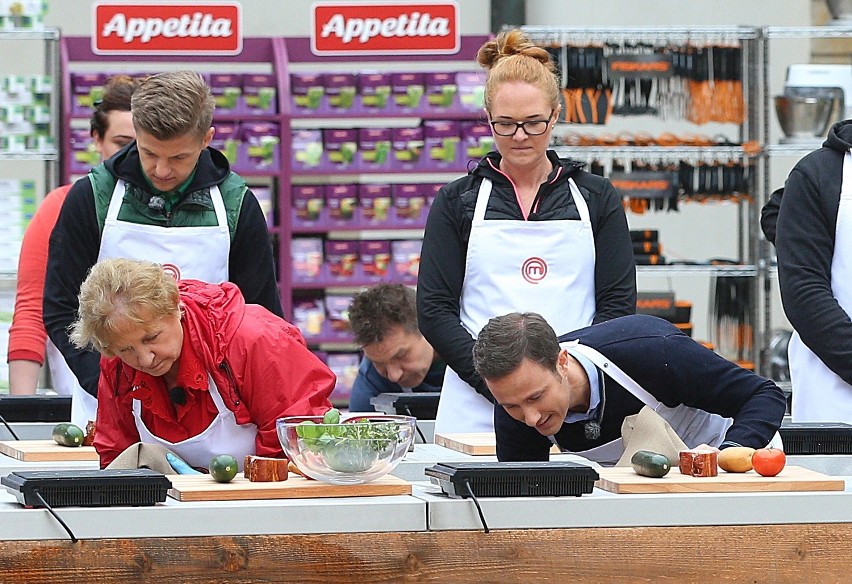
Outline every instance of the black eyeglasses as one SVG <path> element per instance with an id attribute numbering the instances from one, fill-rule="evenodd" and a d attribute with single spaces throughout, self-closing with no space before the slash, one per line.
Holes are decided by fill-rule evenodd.
<path id="1" fill-rule="evenodd" d="M 555 110 L 551 110 L 547 120 L 529 120 L 521 122 L 509 121 L 497 121 L 489 120 L 495 134 L 505 137 L 513 137 L 519 128 L 523 130 L 527 136 L 536 136 L 544 134 L 547 130 L 550 121 L 554 114 Z"/>

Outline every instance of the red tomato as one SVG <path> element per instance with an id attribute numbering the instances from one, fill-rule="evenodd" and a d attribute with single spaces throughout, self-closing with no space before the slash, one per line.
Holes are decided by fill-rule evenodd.
<path id="1" fill-rule="evenodd" d="M 755 450 L 752 456 L 752 464 L 755 471 L 762 476 L 771 477 L 775 476 L 781 472 L 785 465 L 786 461 L 786 456 L 782 450 L 774 448 L 763 448 Z"/>

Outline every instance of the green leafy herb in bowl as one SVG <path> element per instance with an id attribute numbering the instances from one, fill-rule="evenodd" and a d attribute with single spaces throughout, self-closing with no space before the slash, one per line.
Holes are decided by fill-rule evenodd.
<path id="1" fill-rule="evenodd" d="M 312 478 L 338 484 L 356 484 L 373 480 L 391 471 L 404 456 L 413 440 L 415 418 L 407 416 L 389 416 L 381 415 L 357 416 L 342 420 L 339 411 L 332 409 L 323 416 L 282 418 L 277 421 L 279 439 L 285 452 L 301 471 Z"/>

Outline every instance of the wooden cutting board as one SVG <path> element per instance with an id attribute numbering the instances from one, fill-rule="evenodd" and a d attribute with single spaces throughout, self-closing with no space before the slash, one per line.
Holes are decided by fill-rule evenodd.
<path id="1" fill-rule="evenodd" d="M 291 472 L 287 480 L 276 482 L 252 482 L 240 475 L 227 483 L 218 483 L 208 475 L 168 475 L 173 487 L 167 492 L 172 498 L 182 501 L 237 500 L 258 499 L 314 498 L 395 495 L 409 495 L 412 491 L 410 483 L 391 475 L 387 475 L 368 483 L 357 485 L 335 485 L 306 479 Z"/>
<path id="2" fill-rule="evenodd" d="M 663 478 L 653 478 L 640 476 L 630 467 L 612 467 L 596 469 L 601 477 L 594 486 L 615 493 L 676 493 L 761 492 L 802 491 L 842 491 L 846 488 L 844 480 L 797 466 L 786 466 L 779 475 L 772 477 L 763 477 L 752 471 L 745 473 L 728 473 L 720 470 L 717 477 L 693 477 L 681 474 L 675 467 Z"/>
<path id="3" fill-rule="evenodd" d="M 0 441 L 0 453 L 14 458 L 21 461 L 34 462 L 57 461 L 96 461 L 100 459 L 93 446 L 68 447 L 59 445 L 51 439 L 43 440 Z"/>
<path id="4" fill-rule="evenodd" d="M 436 434 L 434 437 L 435 444 L 470 455 L 496 456 L 496 441 L 495 434 L 490 432 L 484 432 L 482 433 L 453 433 L 441 435 Z M 551 453 L 560 453 L 559 449 L 554 445 L 551 449 Z"/>

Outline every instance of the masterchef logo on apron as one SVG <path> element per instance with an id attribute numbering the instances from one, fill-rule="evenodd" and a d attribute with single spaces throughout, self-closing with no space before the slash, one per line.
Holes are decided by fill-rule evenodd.
<path id="1" fill-rule="evenodd" d="M 539 257 L 531 257 L 525 260 L 521 268 L 522 278 L 531 284 L 538 284 L 538 282 L 544 279 L 547 274 L 548 268 L 546 261 Z"/>
<path id="2" fill-rule="evenodd" d="M 175 281 L 180 281 L 181 278 L 180 269 L 179 267 L 173 264 L 169 263 L 163 263 L 162 266 L 163 271 L 173 277 Z"/>

